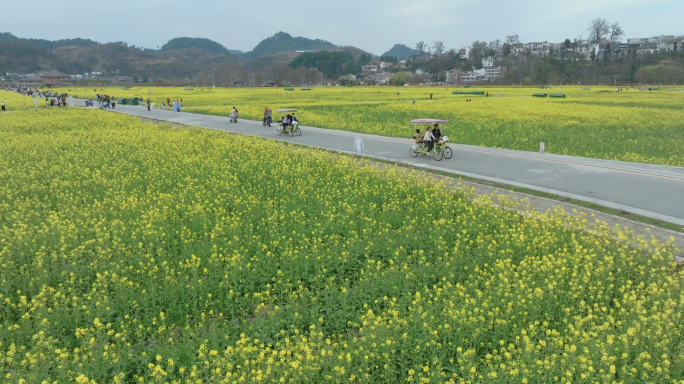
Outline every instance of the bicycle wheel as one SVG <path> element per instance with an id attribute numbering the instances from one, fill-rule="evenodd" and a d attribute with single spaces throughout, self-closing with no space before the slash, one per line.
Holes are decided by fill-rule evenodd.
<path id="1" fill-rule="evenodd" d="M 447 146 L 444 150 L 444 157 L 447 159 L 451 159 L 453 154 L 453 152 L 451 148 Z"/>
<path id="2" fill-rule="evenodd" d="M 279 129 L 277 129 L 277 132 L 279 136 L 282 134 L 281 130 Z"/>
<path id="3" fill-rule="evenodd" d="M 298 127 L 297 126 L 296 134 L 297 136 L 301 136 L 302 132 L 300 128 Z"/>
<path id="4" fill-rule="evenodd" d="M 409 148 L 410 153 L 411 157 L 416 157 L 418 156 L 418 152 L 415 151 L 414 148 Z"/>
<path id="5" fill-rule="evenodd" d="M 444 154 L 441 148 L 435 148 L 433 155 L 433 156 L 436 161 L 440 161 L 443 157 Z"/>
<path id="6" fill-rule="evenodd" d="M 289 130 L 289 136 L 292 137 L 294 136 L 294 131 L 291 127 Z"/>

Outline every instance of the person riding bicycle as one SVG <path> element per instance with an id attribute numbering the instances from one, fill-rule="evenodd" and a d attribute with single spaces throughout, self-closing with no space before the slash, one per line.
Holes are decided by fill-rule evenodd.
<path id="1" fill-rule="evenodd" d="M 435 124 L 433 129 L 432 132 L 435 142 L 437 142 L 441 141 L 442 135 L 441 130 L 439 126 L 439 124 Z"/>
<path id="2" fill-rule="evenodd" d="M 297 127 L 298 127 L 299 122 L 296 118 L 294 114 L 294 112 L 291 116 L 291 125 L 296 128 Z"/>
<path id="3" fill-rule="evenodd" d="M 432 151 L 434 147 L 434 141 L 435 139 L 432 132 L 433 129 L 430 125 L 427 129 L 427 130 L 423 139 L 425 144 L 427 145 L 427 149 L 429 153 Z"/>
<path id="4" fill-rule="evenodd" d="M 271 110 L 267 107 L 265 107 L 264 116 L 264 124 L 270 126 L 272 122 L 272 114 Z"/>
<path id="5" fill-rule="evenodd" d="M 285 116 L 282 121 L 282 125 L 284 129 L 290 126 L 291 124 L 291 117 L 289 114 Z"/>
<path id="6" fill-rule="evenodd" d="M 230 117 L 233 121 L 237 122 L 238 114 L 237 110 L 234 106 L 230 113 Z"/>
<path id="7" fill-rule="evenodd" d="M 424 133 L 423 135 L 420 131 L 420 129 L 416 129 L 416 131 L 413 136 L 414 140 L 416 143 L 417 144 L 421 144 L 423 143 Z"/>

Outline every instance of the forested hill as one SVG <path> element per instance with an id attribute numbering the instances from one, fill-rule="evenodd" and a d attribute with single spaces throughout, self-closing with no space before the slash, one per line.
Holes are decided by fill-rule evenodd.
<path id="1" fill-rule="evenodd" d="M 381 55 L 383 57 L 395 57 L 399 60 L 411 58 L 409 57 L 420 54 L 420 52 L 407 46 L 403 44 L 395 44 L 390 50 Z"/>
<path id="2" fill-rule="evenodd" d="M 305 53 L 299 56 L 290 63 L 290 68 L 298 68 L 301 66 L 309 68 L 316 68 L 322 72 L 326 77 L 330 78 L 351 73 L 359 73 L 361 70 L 361 65 L 356 61 L 351 53 L 343 52 L 334 52 L 323 51 L 317 52 Z"/>
<path id="3" fill-rule="evenodd" d="M 312 50 L 316 51 L 320 50 L 333 49 L 337 48 L 337 46 L 327 41 L 318 39 L 314 40 L 302 37 L 294 37 L 284 32 L 280 32 L 263 40 L 251 51 L 244 54 L 244 57 L 251 58 L 288 51 L 307 50 Z"/>
<path id="4" fill-rule="evenodd" d="M 168 42 L 161 47 L 161 51 L 176 50 L 180 49 L 193 48 L 203 49 L 207 51 L 215 53 L 232 54 L 231 51 L 219 43 L 206 38 L 197 38 L 181 37 L 169 40 Z"/>
<path id="5" fill-rule="evenodd" d="M 21 43 L 40 50 L 47 51 L 51 51 L 57 48 L 67 46 L 84 46 L 91 47 L 99 45 L 101 43 L 88 39 L 79 38 L 71 39 L 64 39 L 52 41 L 43 39 L 19 38 L 8 32 L 0 33 L 0 43 Z"/>

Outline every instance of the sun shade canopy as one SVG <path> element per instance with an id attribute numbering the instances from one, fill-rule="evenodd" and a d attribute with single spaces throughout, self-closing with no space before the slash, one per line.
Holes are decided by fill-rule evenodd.
<path id="1" fill-rule="evenodd" d="M 280 113 L 296 112 L 299 110 L 295 109 L 278 109 L 277 112 Z"/>
<path id="2" fill-rule="evenodd" d="M 448 120 L 430 119 L 415 119 L 410 121 L 410 124 L 448 124 Z"/>

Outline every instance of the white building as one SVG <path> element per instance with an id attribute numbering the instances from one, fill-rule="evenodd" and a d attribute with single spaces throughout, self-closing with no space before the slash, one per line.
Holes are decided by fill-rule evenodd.
<path id="1" fill-rule="evenodd" d="M 523 54 L 524 54 L 525 50 L 525 48 L 524 44 L 518 43 L 511 45 L 511 55 L 516 56 Z"/>
<path id="2" fill-rule="evenodd" d="M 382 71 L 386 68 L 388 68 L 391 64 L 386 62 L 378 61 L 372 61 L 362 67 L 363 72 L 370 73 L 379 72 L 377 71 Z"/>
<path id="3" fill-rule="evenodd" d="M 450 83 L 461 84 L 459 83 L 490 82 L 495 81 L 503 78 L 506 68 L 499 66 L 495 67 L 491 66 L 471 71 L 464 71 L 453 69 L 446 71 L 446 82 Z"/>
<path id="4" fill-rule="evenodd" d="M 427 73 L 427 72 L 419 67 L 420 68 L 416 69 L 415 74 L 418 75 L 422 75 Z"/>
<path id="5" fill-rule="evenodd" d="M 533 56 L 545 56 L 549 55 L 550 49 L 550 43 L 546 42 L 533 42 L 524 44 L 524 52 L 529 53 Z"/>
<path id="6" fill-rule="evenodd" d="M 630 49 L 636 49 L 638 54 L 645 53 L 656 53 L 660 51 L 672 51 L 675 49 L 680 50 L 684 41 L 684 35 L 677 36 L 671 35 L 660 35 L 660 36 L 641 38 L 629 38 L 627 42 L 627 47 Z"/>
<path id="7" fill-rule="evenodd" d="M 375 74 L 371 76 L 376 83 L 379 84 L 387 84 L 389 83 L 389 79 L 391 78 L 393 74 L 385 72 L 382 73 L 376 74 Z"/>
<path id="8" fill-rule="evenodd" d="M 491 66 L 493 67 L 486 67 L 484 68 L 485 72 L 485 80 L 490 81 L 497 80 L 503 78 L 504 73 L 506 69 L 505 67 L 499 66 L 495 67 Z"/>

